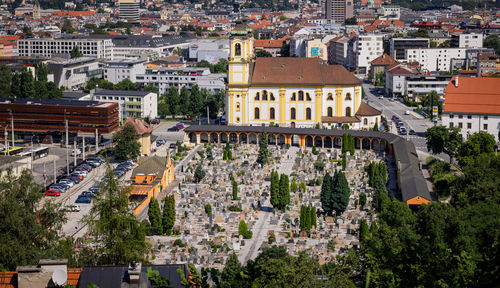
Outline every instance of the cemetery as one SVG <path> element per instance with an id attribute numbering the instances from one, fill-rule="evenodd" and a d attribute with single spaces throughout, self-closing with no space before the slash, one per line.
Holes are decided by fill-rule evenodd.
<path id="1" fill-rule="evenodd" d="M 343 153 L 341 148 L 298 147 L 289 145 L 266 145 L 267 160 L 264 164 L 258 149 L 260 145 L 229 143 L 206 143 L 202 144 L 186 143 L 187 147 L 199 145 L 196 155 L 174 175 L 180 184 L 171 191 L 175 201 L 175 223 L 171 234 L 166 236 L 151 236 L 154 254 L 153 263 L 192 263 L 207 267 L 222 268 L 228 256 L 234 251 L 242 263 L 255 258 L 263 247 L 274 245 L 284 246 L 294 256 L 301 250 L 318 258 L 321 264 L 330 261 L 350 248 L 359 247 L 358 231 L 361 219 L 370 224 L 376 216 L 372 203 L 374 189 L 369 184 L 369 176 L 364 167 L 372 163 L 387 162 L 389 194 L 397 191 L 394 159 L 384 151 L 353 150 Z M 324 213 L 321 198 L 324 174 L 333 175 L 342 170 L 349 188 L 342 212 Z M 279 207 L 275 196 L 284 189 L 288 191 L 285 198 L 281 197 Z"/>

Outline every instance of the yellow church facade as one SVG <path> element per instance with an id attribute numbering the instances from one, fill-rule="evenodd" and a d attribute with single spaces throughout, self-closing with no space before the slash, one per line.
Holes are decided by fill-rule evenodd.
<path id="1" fill-rule="evenodd" d="M 335 65 L 327 65 L 317 58 L 275 58 L 269 57 L 255 58 L 253 45 L 254 41 L 251 31 L 242 25 L 237 25 L 230 39 L 231 49 L 228 73 L 228 87 L 226 103 L 226 116 L 229 125 L 263 126 L 276 125 L 283 127 L 313 127 L 317 125 L 339 127 L 345 124 L 354 129 L 368 129 L 380 122 L 380 111 L 368 106 L 362 100 L 361 81 L 346 70 L 343 66 Z"/>

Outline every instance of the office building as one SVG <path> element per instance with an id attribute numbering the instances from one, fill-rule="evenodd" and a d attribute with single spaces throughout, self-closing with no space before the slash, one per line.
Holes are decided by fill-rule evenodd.
<path id="1" fill-rule="evenodd" d="M 499 141 L 500 117 L 499 113 L 500 107 L 500 78 L 464 77 L 455 76 L 448 84 L 445 91 L 445 98 L 442 117 L 442 122 L 445 127 L 458 127 L 465 139 L 476 132 L 482 131 L 490 134 L 494 136 L 496 141 Z"/>
<path id="2" fill-rule="evenodd" d="M 0 99 L 0 122 L 6 125 L 10 126 L 11 116 L 13 120 L 16 133 L 25 134 L 40 134 L 44 136 L 48 133 L 62 133 L 66 131 L 65 120 L 68 120 L 68 131 L 72 133 L 90 133 L 94 134 L 97 130 L 99 134 L 113 132 L 118 126 L 118 105 L 115 103 L 108 103 L 93 101 L 63 100 L 35 99 L 19 99 Z"/>
<path id="3" fill-rule="evenodd" d="M 112 102 L 118 103 L 118 109 L 119 119 L 124 120 L 128 117 L 139 118 L 146 118 L 153 119 L 157 117 L 157 102 L 158 94 L 152 92 L 142 91 L 131 91 L 109 90 L 98 88 L 91 90 L 90 95 L 93 101 Z"/>
<path id="4" fill-rule="evenodd" d="M 396 60 L 401 61 L 405 60 L 405 55 L 406 49 L 410 49 L 429 48 L 429 38 L 390 38 L 390 56 Z"/>
<path id="5" fill-rule="evenodd" d="M 118 0 L 119 8 L 120 19 L 130 22 L 136 22 L 139 20 L 139 16 L 140 0 Z"/>
<path id="6" fill-rule="evenodd" d="M 85 56 L 97 58 L 111 58 L 113 44 L 111 39 L 94 39 L 72 38 L 43 38 L 39 39 L 33 38 L 28 39 L 22 39 L 18 40 L 18 53 L 20 57 L 31 57 L 38 56 L 50 58 L 55 57 L 60 57 L 69 58 L 71 52 L 75 46 L 79 46 L 79 51 Z"/>
<path id="7" fill-rule="evenodd" d="M 103 63 L 103 76 L 105 80 L 109 81 L 114 84 L 115 84 L 125 79 L 129 79 L 135 83 L 137 82 L 136 75 L 145 73 L 145 60 L 136 60 L 120 59 L 122 60 L 111 61 L 107 61 Z"/>

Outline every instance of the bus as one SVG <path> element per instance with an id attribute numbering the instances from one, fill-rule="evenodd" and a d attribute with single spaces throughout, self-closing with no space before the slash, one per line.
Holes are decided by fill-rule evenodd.
<path id="1" fill-rule="evenodd" d="M 48 156 L 49 152 L 49 148 L 47 147 L 39 147 L 33 149 L 33 160 L 35 160 Z M 29 157 L 32 156 L 32 152 L 31 149 L 27 148 L 27 151 L 19 154 L 19 156 L 25 156 Z"/>
<path id="2" fill-rule="evenodd" d="M 23 147 L 14 147 L 8 151 L 4 148 L 1 149 L 4 149 L 0 151 L 1 155 L 8 155 L 12 156 L 21 154 L 23 151 Z"/>

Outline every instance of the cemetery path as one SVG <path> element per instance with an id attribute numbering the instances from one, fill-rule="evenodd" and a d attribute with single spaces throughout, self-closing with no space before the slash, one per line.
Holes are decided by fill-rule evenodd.
<path id="1" fill-rule="evenodd" d="M 245 263 L 251 259 L 255 259 L 259 253 L 260 244 L 267 241 L 267 236 L 270 231 L 277 228 L 270 224 L 269 216 L 270 217 L 273 210 L 268 196 L 263 204 L 262 202 L 262 208 L 259 212 L 259 218 L 255 224 L 252 230 L 254 234 L 252 238 L 246 242 L 247 245 L 243 247 L 242 252 L 240 255 L 240 262 Z M 297 154 L 299 148 L 291 146 L 288 150 L 281 161 L 278 171 L 281 175 L 283 173 L 289 175 L 293 172 L 293 168 Z"/>
<path id="2" fill-rule="evenodd" d="M 290 175 L 293 171 L 293 167 L 295 163 L 295 159 L 299 150 L 299 148 L 294 146 L 291 146 L 288 150 L 286 154 L 284 156 L 278 169 L 278 173 L 281 174 L 285 174 Z"/>

